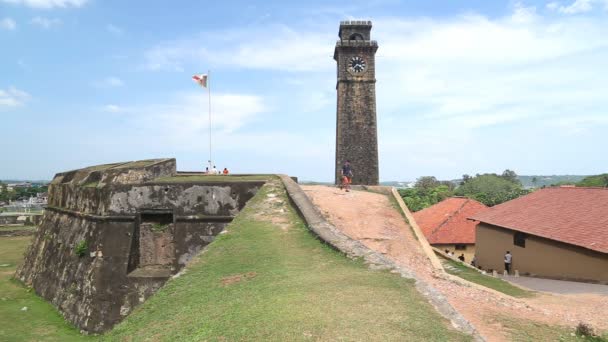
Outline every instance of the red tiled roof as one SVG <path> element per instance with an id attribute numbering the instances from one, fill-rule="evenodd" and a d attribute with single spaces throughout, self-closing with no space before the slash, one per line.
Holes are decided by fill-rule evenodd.
<path id="1" fill-rule="evenodd" d="M 498 226 L 574 245 L 601 252 L 608 253 L 608 188 L 558 187 L 541 189 L 527 195 L 493 207 L 482 213 L 471 215 L 471 219 Z"/>
<path id="2" fill-rule="evenodd" d="M 475 226 L 478 223 L 467 219 L 469 217 L 487 209 L 485 205 L 474 200 L 466 198 L 452 197 L 445 200 L 430 207 L 417 212 L 413 214 L 414 218 L 426 237 L 430 244 L 475 244 Z"/>

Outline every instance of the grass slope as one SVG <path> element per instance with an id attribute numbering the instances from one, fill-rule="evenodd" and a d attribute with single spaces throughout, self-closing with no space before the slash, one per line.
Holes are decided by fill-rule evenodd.
<path id="1" fill-rule="evenodd" d="M 22 255 L 30 241 L 30 237 L 0 237 L 0 341 L 80 341 L 88 339 L 84 336 L 80 335 L 78 331 L 69 325 L 56 310 L 53 306 L 34 294 L 31 290 L 26 288 L 17 281 L 11 279 L 15 271 L 16 265 L 22 261 Z M 27 307 L 27 311 L 21 311 L 23 307 Z"/>
<path id="2" fill-rule="evenodd" d="M 214 243 L 189 266 L 185 274 L 169 283 L 104 338 L 111 341 L 178 340 L 198 341 L 209 340 L 366 340 L 387 341 L 394 340 L 455 341 L 470 340 L 470 337 L 453 330 L 414 288 L 413 282 L 386 271 L 372 271 L 360 262 L 350 260 L 316 240 L 287 203 L 283 190 L 275 183 L 273 191 L 283 201 L 272 205 L 267 202 L 268 185 L 263 188 L 228 228 L 228 233 L 219 236 Z M 282 224 L 275 224 L 255 217 L 265 212 L 271 215 L 282 210 L 287 220 Z"/>
<path id="3" fill-rule="evenodd" d="M 514 297 L 529 297 L 534 296 L 534 292 L 527 291 L 513 285 L 506 281 L 483 274 L 477 271 L 453 261 L 441 258 L 441 260 L 447 273 L 461 277 L 461 278 L 478 284 L 495 290 Z"/>
<path id="4" fill-rule="evenodd" d="M 500 316 L 490 320 L 493 323 L 502 325 L 509 335 L 511 341 L 533 342 L 540 341 L 553 341 L 568 342 L 572 341 L 587 342 L 608 342 L 608 335 L 596 336 L 583 336 L 575 334 L 575 329 L 558 326 L 544 324 L 527 320 L 511 318 L 504 316 Z"/>

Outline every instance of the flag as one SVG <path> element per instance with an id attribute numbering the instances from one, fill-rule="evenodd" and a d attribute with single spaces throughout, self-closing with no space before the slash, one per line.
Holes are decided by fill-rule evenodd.
<path id="1" fill-rule="evenodd" d="M 196 75 L 192 76 L 192 79 L 200 85 L 201 87 L 206 88 L 207 88 L 207 83 L 208 75 L 206 74 L 199 74 L 201 75 Z"/>

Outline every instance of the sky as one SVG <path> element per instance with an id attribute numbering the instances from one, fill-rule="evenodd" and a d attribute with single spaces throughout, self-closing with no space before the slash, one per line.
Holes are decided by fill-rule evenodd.
<path id="1" fill-rule="evenodd" d="M 608 0 L 516 1 L 402 1 L 384 0 L 318 1 L 202 1 L 0 0 L 0 179 L 51 179 L 55 173 L 97 164 L 153 158 L 175 157 L 180 171 L 202 170 L 209 154 L 208 93 L 190 79 L 193 74 L 210 72 L 213 159 L 219 168 L 227 167 L 235 173 L 283 173 L 314 181 L 332 181 L 334 172 L 336 109 L 336 64 L 332 57 L 340 20 L 373 20 L 372 38 L 379 44 L 376 60 L 378 136 L 381 181 L 410 180 L 429 175 L 442 179 L 457 179 L 463 174 L 501 172 L 508 168 L 524 175 L 555 174 L 596 174 L 608 171 L 608 9 Z"/>

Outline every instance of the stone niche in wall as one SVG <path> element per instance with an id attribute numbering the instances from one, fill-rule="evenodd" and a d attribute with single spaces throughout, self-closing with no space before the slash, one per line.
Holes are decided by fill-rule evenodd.
<path id="1" fill-rule="evenodd" d="M 185 266 L 188 261 L 213 240 L 256 193 L 265 181 L 232 181 L 229 175 L 225 181 L 206 181 L 202 175 L 189 176 L 177 173 L 175 159 L 158 159 L 102 165 L 57 174 L 49 186 L 49 203 L 23 264 L 16 272 L 16 277 L 34 289 L 36 293 L 56 306 L 68 321 L 87 332 L 100 333 L 110 329 L 161 287 L 173 275 Z"/>

